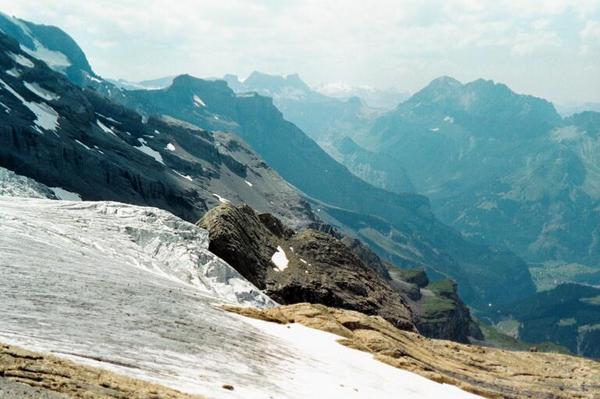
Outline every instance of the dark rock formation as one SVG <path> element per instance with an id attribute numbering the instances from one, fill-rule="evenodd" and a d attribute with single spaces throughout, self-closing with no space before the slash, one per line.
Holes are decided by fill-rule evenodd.
<path id="1" fill-rule="evenodd" d="M 275 300 L 283 304 L 305 302 L 318 303 L 341 308 L 360 311 L 366 314 L 382 316 L 399 328 L 414 330 L 411 312 L 406 300 L 401 294 L 393 290 L 375 271 L 368 267 L 341 241 L 324 233 L 308 229 L 297 233 L 284 226 L 272 215 L 258 215 L 248 206 L 221 205 L 207 213 L 197 224 L 209 231 L 210 237 L 209 249 L 228 262 L 245 277 L 264 291 Z M 288 262 L 284 268 L 273 262 L 272 257 L 277 252 L 284 252 Z"/>
<path id="2" fill-rule="evenodd" d="M 209 231 L 210 242 L 209 250 L 226 260 L 243 275 L 277 301 L 283 304 L 307 302 L 360 311 L 370 315 L 380 315 L 397 326 L 410 329 L 414 324 L 421 333 L 429 337 L 468 342 L 469 337 L 481 338 L 481 332 L 470 316 L 469 310 L 459 298 L 454 283 L 430 283 L 424 270 L 402 270 L 384 261 L 359 240 L 348 237 L 337 238 L 340 233 L 332 230 L 330 235 L 311 229 L 296 232 L 286 227 L 276 218 L 268 214 L 257 215 L 248 205 L 235 206 L 223 205 L 209 211 L 198 224 Z M 280 250 L 284 252 L 289 262 L 287 267 L 282 270 L 272 261 L 272 256 Z"/>

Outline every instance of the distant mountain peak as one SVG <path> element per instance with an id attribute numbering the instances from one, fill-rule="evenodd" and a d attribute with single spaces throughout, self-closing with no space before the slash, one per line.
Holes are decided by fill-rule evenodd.
<path id="1" fill-rule="evenodd" d="M 272 91 L 274 94 L 290 88 L 305 92 L 309 92 L 311 89 L 300 77 L 297 73 L 285 75 L 273 75 L 264 73 L 257 71 L 253 71 L 243 83 L 246 87 L 260 87 Z"/>
<path id="2" fill-rule="evenodd" d="M 429 86 L 445 86 L 458 87 L 462 86 L 462 83 L 456 79 L 450 76 L 444 75 L 435 79 L 430 82 Z"/>

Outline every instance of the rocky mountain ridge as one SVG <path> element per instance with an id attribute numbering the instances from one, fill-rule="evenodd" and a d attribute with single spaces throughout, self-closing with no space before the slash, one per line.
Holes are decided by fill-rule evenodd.
<path id="1" fill-rule="evenodd" d="M 424 272 L 415 272 L 409 281 L 403 277 L 407 274 L 393 265 L 384 263 L 378 256 L 357 240 L 337 234 L 328 234 L 311 229 L 296 232 L 284 225 L 271 214 L 257 214 L 248 206 L 222 205 L 210 210 L 197 224 L 209 231 L 210 241 L 209 249 L 228 262 L 250 281 L 282 305 L 303 302 L 316 303 L 358 311 L 370 315 L 379 315 L 401 329 L 414 330 L 414 325 L 426 336 L 465 342 L 471 338 L 483 339 L 481 332 L 472 320 L 468 309 L 458 297 L 455 284 L 447 282 L 450 286 L 444 290 L 435 288 L 436 284 L 430 284 Z"/>

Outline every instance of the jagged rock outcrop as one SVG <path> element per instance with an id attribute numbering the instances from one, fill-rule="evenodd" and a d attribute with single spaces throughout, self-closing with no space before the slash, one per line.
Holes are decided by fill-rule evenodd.
<path id="1" fill-rule="evenodd" d="M 424 269 L 402 269 L 384 261 L 367 246 L 358 239 L 342 235 L 335 228 L 323 223 L 317 225 L 320 229 L 341 240 L 364 264 L 372 269 L 390 286 L 408 300 L 413 314 L 413 321 L 419 330 L 424 336 L 451 340 L 466 343 L 472 339 L 483 340 L 483 334 L 476 322 L 472 318 L 469 309 L 458 295 L 456 283 L 450 280 L 444 280 L 430 283 L 429 279 Z"/>
<path id="2" fill-rule="evenodd" d="M 269 214 L 257 214 L 248 206 L 223 205 L 209 211 L 198 224 L 209 231 L 209 250 L 224 259 L 248 279 L 278 302 L 284 304 L 303 302 L 317 303 L 379 315 L 401 327 L 407 317 L 425 336 L 468 342 L 470 337 L 482 339 L 481 331 L 471 318 L 469 310 L 456 293 L 456 284 L 448 282 L 430 283 L 424 270 L 402 270 L 384 261 L 359 240 L 341 235 L 337 230 L 325 224 L 315 224 L 321 231 L 311 229 L 295 232 L 285 226 L 276 218 Z M 287 267 L 282 270 L 273 262 L 273 256 L 282 250 L 288 262 Z"/>
<path id="3" fill-rule="evenodd" d="M 550 353 L 517 352 L 462 344 L 441 340 L 432 340 L 417 334 L 397 329 L 388 322 L 377 316 L 369 316 L 353 311 L 329 308 L 321 305 L 303 303 L 262 310 L 250 308 L 227 307 L 227 310 L 251 317 L 283 324 L 298 323 L 338 335 L 341 344 L 373 354 L 375 358 L 392 366 L 414 372 L 441 383 L 453 384 L 464 390 L 489 398 L 498 399 L 502 398 L 585 399 L 595 399 L 600 391 L 600 363 L 572 356 Z"/>
<path id="4" fill-rule="evenodd" d="M 209 250 L 221 257 L 238 270 L 241 274 L 275 300 L 285 304 L 303 302 L 319 303 L 381 316 L 400 328 L 414 330 L 411 312 L 406 300 L 401 294 L 393 290 L 375 271 L 368 267 L 341 241 L 324 233 L 309 229 L 299 232 L 292 231 L 271 215 L 257 215 L 248 205 L 236 206 L 225 204 L 211 210 L 197 224 L 209 231 Z"/>
<path id="5" fill-rule="evenodd" d="M 473 338 L 479 340 L 483 340 L 483 335 L 478 325 L 473 321 L 469 310 L 458 295 L 456 282 L 450 280 L 441 280 L 427 284 L 425 287 L 420 287 L 420 296 L 417 300 L 413 302 L 413 306 L 415 317 L 415 323 L 420 333 L 429 337 L 442 337 L 455 340 L 466 343 Z M 422 276 L 418 277 L 420 273 L 414 274 L 420 283 L 424 283 L 427 278 Z M 460 337 L 460 339 L 453 338 Z"/>

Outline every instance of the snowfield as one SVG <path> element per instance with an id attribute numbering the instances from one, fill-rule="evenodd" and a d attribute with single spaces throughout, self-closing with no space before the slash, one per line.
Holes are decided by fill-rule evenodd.
<path id="1" fill-rule="evenodd" d="M 262 307 L 276 305 L 222 260 L 208 251 L 208 232 L 161 210 L 110 202 L 75 202 L 36 198 L 18 198 L 5 195 L 43 195 L 49 189 L 0 168 L 0 187 L 14 186 L 0 193 L 0 224 L 0 342 L 58 355 L 81 363 L 104 368 L 211 398 L 367 398 L 472 398 L 477 397 L 450 386 L 436 383 L 414 374 L 388 366 L 373 359 L 371 355 L 344 347 L 336 342 L 337 336 L 298 325 L 280 325 L 249 319 L 223 311 L 218 305 L 225 303 Z M 233 385 L 234 391 L 222 389 L 224 384 Z"/>

